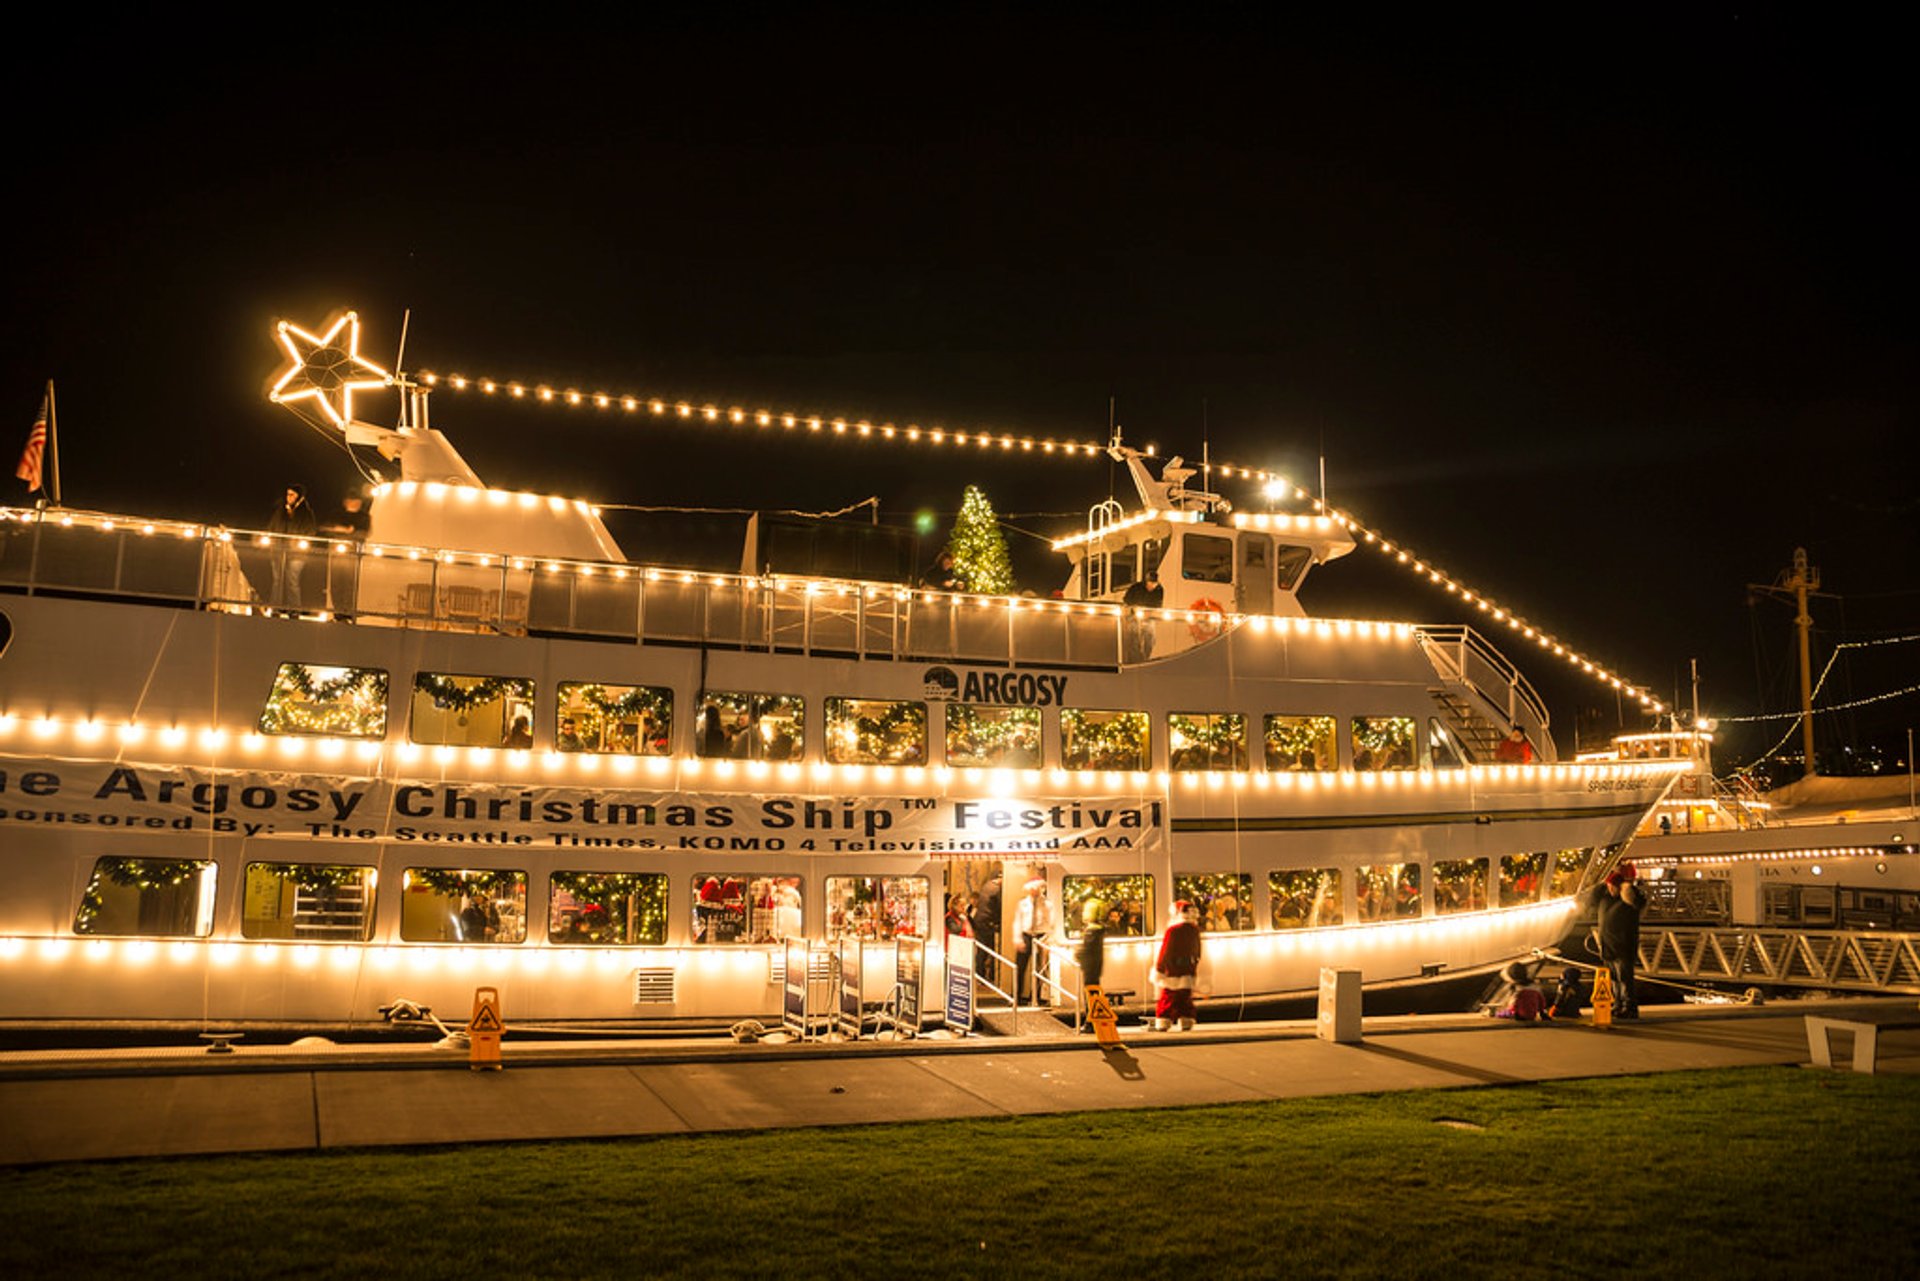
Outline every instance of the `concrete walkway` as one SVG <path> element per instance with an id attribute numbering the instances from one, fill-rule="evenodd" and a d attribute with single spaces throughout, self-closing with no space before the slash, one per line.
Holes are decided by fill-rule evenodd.
<path id="1" fill-rule="evenodd" d="M 822 1045 L 738 1045 L 722 1040 L 568 1043 L 507 1038 L 504 1071 L 471 1072 L 463 1054 L 422 1047 L 242 1047 L 222 1056 L 194 1050 L 47 1051 L 0 1054 L 0 1164 L 217 1153 L 606 1137 L 1232 1103 L 1312 1096 L 1809 1062 L 1806 1014 L 1908 1025 L 1920 1016 L 1911 998 L 1795 1003 L 1789 1007 L 1676 1006 L 1646 1009 L 1644 1020 L 1603 1031 L 1584 1025 L 1525 1026 L 1468 1016 L 1367 1020 L 1363 1042 L 1344 1046 L 1317 1040 L 1310 1022 L 1204 1026 L 1186 1035 L 1129 1030 L 1124 1050 L 1102 1053 L 1090 1040 L 984 1038 Z M 1898 1027 L 1879 1033 L 1879 1072 L 1920 1073 L 1920 1027 Z"/>

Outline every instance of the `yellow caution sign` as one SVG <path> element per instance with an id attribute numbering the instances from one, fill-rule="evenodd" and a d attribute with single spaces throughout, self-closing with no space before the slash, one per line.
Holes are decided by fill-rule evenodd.
<path id="1" fill-rule="evenodd" d="M 1117 1030 L 1118 1024 L 1116 1014 L 1099 985 L 1088 985 L 1085 990 L 1087 1015 L 1095 1031 L 1097 1045 L 1104 1047 L 1116 1047 L 1122 1044 Z"/>
<path id="2" fill-rule="evenodd" d="M 1602 967 L 1595 970 L 1592 998 L 1593 1024 L 1596 1028 L 1611 1029 L 1613 1021 L 1614 998 L 1609 969 Z"/>
<path id="3" fill-rule="evenodd" d="M 504 1027 L 497 988 L 483 987 L 476 990 L 473 1011 L 467 1028 L 470 1044 L 470 1069 L 475 1070 L 500 1070 L 502 1066 L 500 1045 Z"/>

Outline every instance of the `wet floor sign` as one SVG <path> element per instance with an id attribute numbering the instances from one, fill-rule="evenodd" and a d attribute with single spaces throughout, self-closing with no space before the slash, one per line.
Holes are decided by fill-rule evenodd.
<path id="1" fill-rule="evenodd" d="M 1593 1025 L 1598 1028 L 1610 1029 L 1613 1024 L 1614 997 L 1609 969 L 1601 968 L 1595 971 L 1592 997 Z"/>
<path id="2" fill-rule="evenodd" d="M 467 1029 L 470 1043 L 470 1069 L 475 1070 L 500 1070 L 502 1066 L 500 1045 L 504 1027 L 497 988 L 483 987 L 476 990 L 473 1009 Z"/>
<path id="3" fill-rule="evenodd" d="M 1090 985 L 1085 989 L 1087 1016 L 1094 1029 L 1097 1044 L 1102 1047 L 1118 1047 L 1121 1043 L 1117 1028 L 1117 1017 L 1102 988 L 1096 985 Z"/>

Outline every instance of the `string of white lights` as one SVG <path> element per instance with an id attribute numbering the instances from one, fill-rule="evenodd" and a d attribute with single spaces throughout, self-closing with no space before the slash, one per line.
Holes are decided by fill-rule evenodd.
<path id="1" fill-rule="evenodd" d="M 1107 452 L 1101 443 L 1044 438 L 988 429 L 962 430 L 833 415 L 594 391 L 465 375 L 422 372 L 416 376 L 423 386 L 496 395 L 543 405 L 611 411 L 696 423 L 798 432 L 809 436 L 844 437 L 900 443 L 992 449 L 998 452 L 1092 458 Z M 1271 499 L 1289 491 L 1294 499 L 1310 504 L 1315 514 L 1353 533 L 1358 543 L 1375 548 L 1419 576 L 1553 655 L 1658 715 L 1667 709 L 1646 687 L 1626 679 L 1501 602 L 1477 590 L 1344 511 L 1334 508 L 1271 469 L 1229 461 L 1206 464 L 1207 479 L 1241 480 L 1262 485 Z M 1139 519 L 1175 517 L 1180 513 L 1151 513 Z"/>

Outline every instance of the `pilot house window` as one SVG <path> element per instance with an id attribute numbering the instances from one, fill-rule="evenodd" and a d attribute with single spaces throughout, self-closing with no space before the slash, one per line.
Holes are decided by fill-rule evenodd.
<path id="1" fill-rule="evenodd" d="M 450 675 L 423 672 L 416 675 L 411 712 L 411 738 L 414 743 L 518 749 L 533 747 L 532 726 L 534 688 L 532 680 L 505 677 Z"/>
<path id="2" fill-rule="evenodd" d="M 1182 575 L 1187 580 L 1230 584 L 1233 580 L 1234 544 L 1232 539 L 1208 535 L 1187 534 L 1184 539 Z"/>

